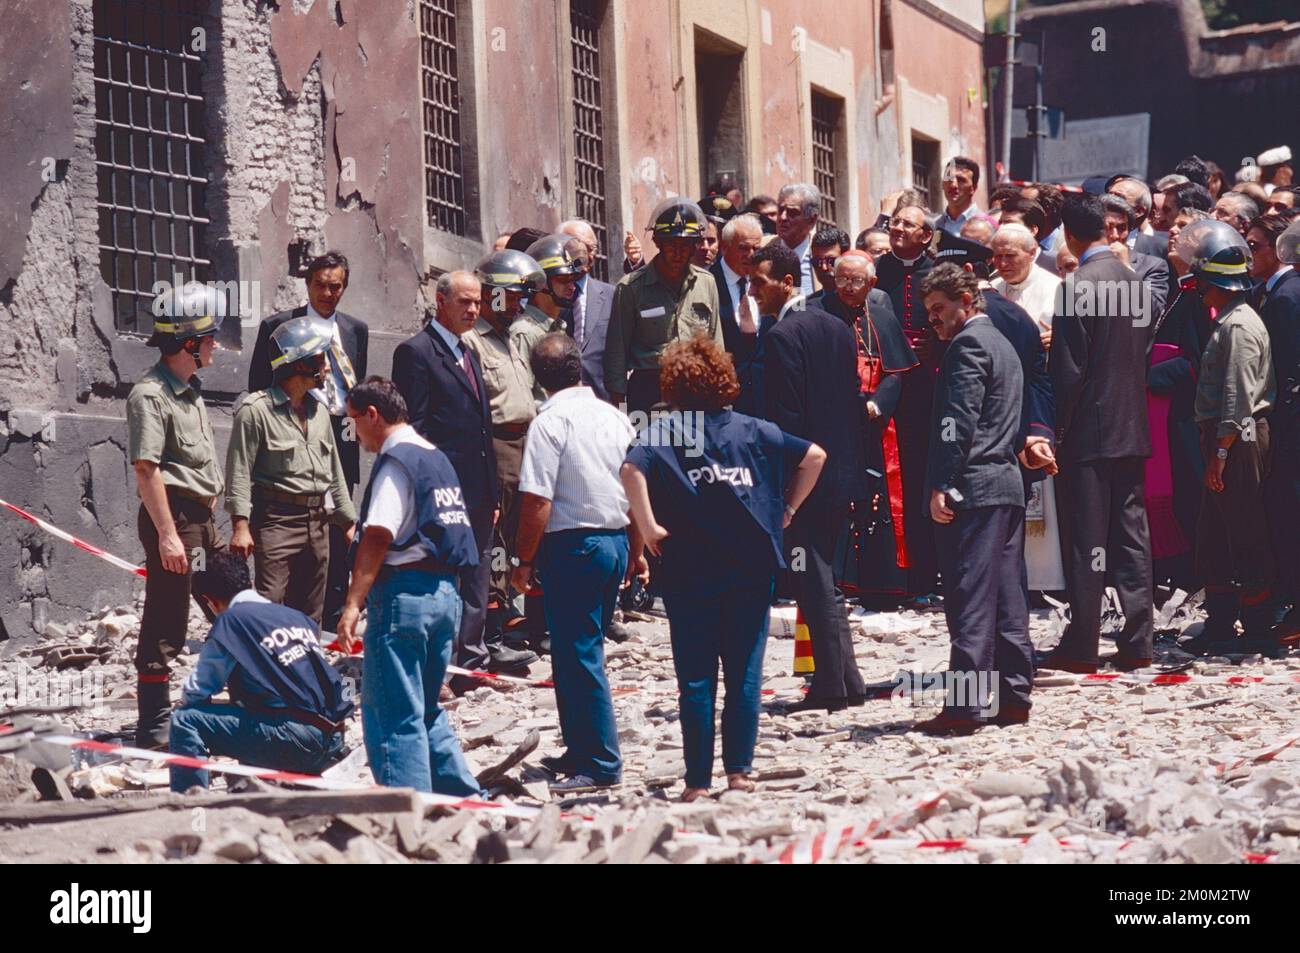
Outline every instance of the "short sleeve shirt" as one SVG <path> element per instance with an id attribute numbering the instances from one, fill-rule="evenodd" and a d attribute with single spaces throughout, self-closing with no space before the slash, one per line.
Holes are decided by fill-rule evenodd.
<path id="1" fill-rule="evenodd" d="M 180 489 L 201 497 L 215 497 L 221 493 L 223 482 L 212 430 L 197 378 L 181 382 L 160 362 L 148 371 L 133 387 L 127 402 L 128 458 L 132 463 L 141 460 L 157 463 L 165 486 Z"/>

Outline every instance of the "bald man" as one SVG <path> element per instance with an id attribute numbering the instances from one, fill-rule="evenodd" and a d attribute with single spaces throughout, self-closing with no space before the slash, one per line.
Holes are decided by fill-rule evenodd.
<path id="1" fill-rule="evenodd" d="M 454 652 L 455 664 L 470 669 L 510 669 L 508 649 L 499 645 L 494 653 L 485 640 L 486 610 L 491 559 L 491 543 L 498 484 L 489 397 L 478 355 L 460 339 L 477 323 L 482 303 L 480 281 L 469 271 L 455 271 L 443 275 L 437 280 L 435 314 L 426 316 L 425 328 L 396 347 L 393 359 L 393 381 L 407 403 L 410 422 L 419 434 L 446 454 L 455 469 L 480 554 L 479 565 L 464 568 L 459 574 L 464 609 Z M 479 685 L 475 680 L 459 677 L 451 679 L 452 689 L 461 693 Z"/>

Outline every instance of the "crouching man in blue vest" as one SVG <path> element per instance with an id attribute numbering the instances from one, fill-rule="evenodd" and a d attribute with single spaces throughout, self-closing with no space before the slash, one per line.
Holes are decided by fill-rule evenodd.
<path id="1" fill-rule="evenodd" d="M 346 409 L 362 448 L 377 455 L 363 499 L 353 557 L 351 582 L 337 630 L 339 649 L 351 652 L 361 608 L 366 606 L 362 695 L 362 726 L 370 768 L 378 784 L 456 796 L 479 795 L 481 791 L 438 698 L 464 607 L 456 585 L 462 568 L 478 565 L 478 549 L 455 470 L 447 456 L 421 437 L 409 423 L 406 403 L 393 382 L 372 376 L 349 392 Z"/>
<path id="2" fill-rule="evenodd" d="M 193 573 L 192 591 L 216 616 L 195 669 L 184 684 L 181 705 L 173 714 L 169 745 L 172 753 L 203 759 L 219 754 L 246 764 L 308 774 L 319 774 L 342 749 L 344 721 L 354 709 L 339 675 L 327 662 L 320 647 L 316 622 L 301 612 L 269 601 L 253 590 L 245 558 L 228 551 L 210 551 L 205 571 Z M 207 769 L 172 766 L 170 790 L 180 793 L 210 784 Z M 209 699 L 227 687 L 231 704 L 214 704 Z"/>

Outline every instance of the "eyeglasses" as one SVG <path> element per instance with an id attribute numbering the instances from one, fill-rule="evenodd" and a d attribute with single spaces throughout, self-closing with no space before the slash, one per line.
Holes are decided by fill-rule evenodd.
<path id="1" fill-rule="evenodd" d="M 1248 247 L 1251 251 L 1255 251 L 1259 249 L 1263 243 L 1256 240 L 1247 239 L 1246 243 Z"/>
<path id="2" fill-rule="evenodd" d="M 825 257 L 818 257 L 812 258 L 813 265 L 819 268 L 828 269 L 832 267 L 839 256 L 829 256 Z"/>
<path id="3" fill-rule="evenodd" d="M 859 290 L 867 285 L 868 279 L 860 277 L 837 276 L 835 279 L 835 286 L 842 287 L 854 290 Z"/>

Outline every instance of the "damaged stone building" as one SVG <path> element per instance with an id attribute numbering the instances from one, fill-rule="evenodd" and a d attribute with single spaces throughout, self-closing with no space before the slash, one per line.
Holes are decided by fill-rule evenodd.
<path id="1" fill-rule="evenodd" d="M 823 215 L 852 233 L 874 220 L 883 193 L 913 183 L 937 200 L 941 165 L 952 155 L 984 156 L 985 107 L 981 79 L 981 0 L 264 0 L 10 0 L 0 45 L 5 101 L 0 107 L 0 213 L 0 497 L 95 545 L 135 562 L 138 500 L 126 451 L 125 397 L 157 353 L 145 347 L 155 283 L 194 278 L 223 283 L 241 313 L 224 324 L 216 364 L 202 376 L 222 453 L 260 318 L 306 300 L 298 269 L 306 256 L 334 247 L 349 256 L 353 270 L 343 309 L 370 323 L 372 372 L 387 373 L 394 345 L 419 329 L 436 274 L 475 263 L 498 233 L 527 225 L 546 229 L 575 214 L 593 221 L 604 244 L 600 270 L 617 281 L 623 234 L 642 231 L 649 209 L 669 194 L 700 195 L 709 179 L 732 172 L 746 194 L 775 193 L 783 181 L 814 180 L 828 197 Z M 138 580 L 0 510 L 0 641 L 34 639 L 51 623 L 124 600 Z"/>

